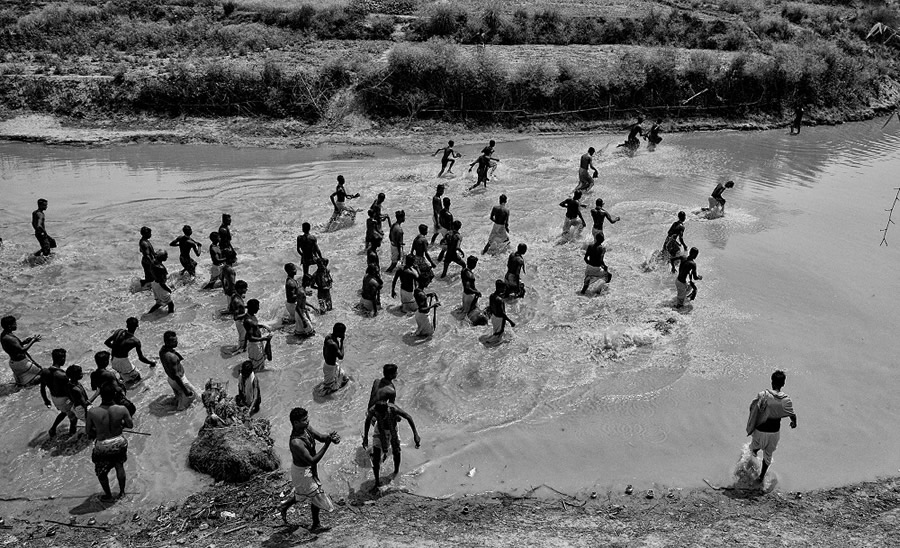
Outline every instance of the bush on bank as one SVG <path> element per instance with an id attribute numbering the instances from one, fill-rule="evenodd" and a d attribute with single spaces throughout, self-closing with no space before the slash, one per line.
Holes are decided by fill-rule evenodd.
<path id="1" fill-rule="evenodd" d="M 626 52 L 605 70 L 571 61 L 538 61 L 513 68 L 504 66 L 488 53 L 467 54 L 461 47 L 444 41 L 434 41 L 424 44 L 399 44 L 391 53 L 385 68 L 367 74 L 357 88 L 368 114 L 386 117 L 432 115 L 464 116 L 474 118 L 503 118 L 517 114 L 585 110 L 580 116 L 586 118 L 606 117 L 609 109 L 651 109 L 676 105 L 706 89 L 690 105 L 739 114 L 745 111 L 778 112 L 797 103 L 835 107 L 860 107 L 871 94 L 878 72 L 872 63 L 862 58 L 848 56 L 835 46 L 820 41 L 805 45 L 777 44 L 769 55 L 741 53 L 728 61 L 708 52 L 693 52 L 686 63 L 679 63 L 674 50 L 665 48 L 655 50 Z"/>

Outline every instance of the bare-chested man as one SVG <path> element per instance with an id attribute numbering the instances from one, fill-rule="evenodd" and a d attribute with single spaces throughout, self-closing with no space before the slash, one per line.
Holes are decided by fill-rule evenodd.
<path id="1" fill-rule="evenodd" d="M 507 195 L 501 194 L 499 198 L 499 204 L 493 207 L 490 214 L 490 219 L 493 224 L 488 240 L 481 253 L 484 254 L 491 250 L 495 253 L 503 251 L 510 244 L 508 223 L 509 217 L 509 210 L 507 206 Z"/>
<path id="2" fill-rule="evenodd" d="M 605 261 L 605 248 L 603 244 L 605 238 L 602 231 L 596 234 L 594 243 L 588 246 L 584 256 L 584 260 L 586 267 L 584 277 L 584 283 L 580 293 L 585 295 L 589 287 L 594 281 L 603 278 L 607 283 L 612 279 Z"/>
<path id="3" fill-rule="evenodd" d="M 230 252 L 236 256 L 236 251 L 233 246 L 232 241 L 232 236 L 230 227 L 232 223 L 232 218 L 230 214 L 222 213 L 222 221 L 218 230 L 219 238 L 219 244 L 222 251 L 226 254 Z"/>
<path id="4" fill-rule="evenodd" d="M 302 234 L 297 237 L 296 251 L 300 255 L 303 272 L 303 276 L 301 282 L 302 287 L 307 287 L 310 283 L 309 267 L 316 264 L 317 259 L 322 256 L 316 237 L 310 233 L 311 227 L 309 222 L 302 223 Z"/>
<path id="5" fill-rule="evenodd" d="M 376 317 L 381 305 L 380 293 L 383 286 L 383 282 L 378 271 L 377 265 L 369 263 L 367 267 L 366 273 L 363 280 L 360 305 L 363 311 L 372 315 L 372 317 Z"/>
<path id="6" fill-rule="evenodd" d="M 435 292 L 426 293 L 422 287 L 416 287 L 413 294 L 416 303 L 417 309 L 415 316 L 416 328 L 415 335 L 419 337 L 427 337 L 433 335 L 435 326 L 429 319 L 429 312 L 441 305 Z"/>
<path id="7" fill-rule="evenodd" d="M 419 274 L 419 284 L 422 288 L 426 288 L 430 284 L 434 277 L 433 269 L 435 268 L 435 263 L 432 259 L 428 251 L 429 243 L 427 236 L 428 226 L 424 224 L 419 224 L 419 233 L 414 239 L 411 245 L 411 251 L 415 259 L 415 267 Z"/>
<path id="8" fill-rule="evenodd" d="M 447 234 L 446 245 L 447 245 L 444 256 L 444 263 L 441 278 L 446 277 L 450 263 L 454 263 L 465 269 L 465 263 L 463 262 L 464 252 L 461 247 L 462 239 L 460 232 L 462 225 L 461 221 L 455 220 L 451 231 Z"/>
<path id="9" fill-rule="evenodd" d="M 156 367 L 156 362 L 145 357 L 142 351 L 141 341 L 134 335 L 139 326 L 139 319 L 130 316 L 126 321 L 126 329 L 118 329 L 111 334 L 103 344 L 111 349 L 112 358 L 111 363 L 112 369 L 118 373 L 126 385 L 133 384 L 141 380 L 141 374 L 131 362 L 129 357 L 130 351 L 135 350 L 139 360 L 151 367 Z"/>
<path id="10" fill-rule="evenodd" d="M 338 175 L 336 189 L 330 196 L 330 200 L 334 208 L 333 214 L 328 223 L 329 225 L 337 220 L 345 213 L 350 214 L 354 214 L 355 210 L 346 205 L 346 200 L 358 198 L 361 194 L 357 193 L 349 196 L 345 188 L 345 179 L 343 175 Z"/>
<path id="11" fill-rule="evenodd" d="M 229 300 L 228 313 L 232 316 L 238 337 L 238 344 L 232 354 L 237 354 L 247 350 L 247 334 L 244 322 L 247 312 L 245 298 L 249 288 L 247 282 L 243 280 L 238 280 L 234 285 L 234 292 Z"/>
<path id="12" fill-rule="evenodd" d="M 663 252 L 667 254 L 671 265 L 671 272 L 675 274 L 676 270 L 675 265 L 683 256 L 681 252 L 682 247 L 685 251 L 688 249 L 683 238 L 685 230 L 684 224 L 687 216 L 683 210 L 678 213 L 678 220 L 674 222 L 668 230 L 666 239 L 663 246 Z"/>
<path id="13" fill-rule="evenodd" d="M 434 242 L 434 238 L 440 236 L 441 240 L 440 241 L 441 251 L 438 257 L 438 262 L 442 262 L 446 248 L 446 237 L 449 232 L 452 231 L 454 220 L 453 214 L 450 210 L 451 206 L 451 201 L 449 197 L 444 197 L 442 201 L 442 207 L 438 214 L 438 230 L 432 240 L 432 245 Z"/>
<path id="14" fill-rule="evenodd" d="M 593 156 L 595 152 L 594 147 L 590 147 L 586 154 L 582 155 L 580 159 L 579 176 L 578 175 L 579 182 L 575 189 L 582 192 L 586 192 L 590 190 L 594 184 L 594 179 L 598 177 L 598 172 L 596 168 L 593 164 Z M 593 169 L 593 174 L 589 174 L 589 169 Z"/>
<path id="15" fill-rule="evenodd" d="M 517 298 L 523 297 L 525 293 L 525 289 L 524 284 L 521 280 L 521 275 L 525 273 L 525 264 L 524 255 L 527 251 L 527 245 L 523 243 L 519 243 L 516 251 L 510 254 L 507 264 L 507 272 L 505 276 L 506 290 L 504 296 L 511 296 Z"/>
<path id="16" fill-rule="evenodd" d="M 0 335 L 0 345 L 5 353 L 9 356 L 9 365 L 14 377 L 14 381 L 17 386 L 28 386 L 36 384 L 40 381 L 43 369 L 31 359 L 28 351 L 33 345 L 41 340 L 41 335 L 37 334 L 21 341 L 14 333 L 17 329 L 17 322 L 15 316 L 5 316 L 0 321 L 1 330 Z"/>
<path id="17" fill-rule="evenodd" d="M 377 392 L 374 403 L 369 409 L 365 420 L 362 444 L 364 449 L 368 449 L 368 437 L 371 425 L 375 423 L 375 430 L 372 436 L 372 451 L 371 458 L 373 466 L 374 479 L 373 494 L 378 492 L 380 481 L 380 468 L 382 461 L 386 461 L 388 449 L 392 451 L 394 466 L 393 478 L 398 475 L 401 461 L 401 449 L 397 426 L 401 419 L 405 419 L 409 424 L 414 436 L 415 447 L 420 448 L 421 439 L 417 431 L 413 418 L 406 412 L 395 404 L 396 394 L 394 386 L 386 386 Z"/>
<path id="18" fill-rule="evenodd" d="M 248 354 L 248 358 L 251 362 L 255 372 L 263 370 L 268 357 L 267 347 L 270 343 L 272 336 L 267 329 L 265 335 L 263 332 L 264 326 L 260 325 L 256 315 L 259 312 L 260 304 L 257 299 L 250 299 L 246 305 L 246 314 L 243 318 L 243 323 L 246 334 L 246 342 Z"/>
<path id="19" fill-rule="evenodd" d="M 298 502 L 310 502 L 312 522 L 308 529 L 312 535 L 328 531 L 330 527 L 323 527 L 320 522 L 320 511 L 334 512 L 334 506 L 330 498 L 323 489 L 318 475 L 317 466 L 332 443 L 336 444 L 340 442 L 340 437 L 335 430 L 324 436 L 310 426 L 308 412 L 300 407 L 291 409 L 290 418 L 292 429 L 289 445 L 292 457 L 291 475 L 293 490 L 291 497 L 281 503 L 279 508 L 282 519 L 287 525 L 287 511 Z M 325 443 L 317 453 L 315 441 Z"/>
<path id="20" fill-rule="evenodd" d="M 507 316 L 505 307 L 504 294 L 507 290 L 507 284 L 500 280 L 495 280 L 495 291 L 489 297 L 489 309 L 491 316 L 492 335 L 485 341 L 492 343 L 500 342 L 505 331 L 505 326 L 508 322 L 511 327 L 515 327 L 515 323 Z"/>
<path id="21" fill-rule="evenodd" d="M 324 381 L 323 382 L 323 388 L 325 393 L 329 393 L 334 392 L 346 385 L 351 379 L 337 362 L 337 360 L 344 360 L 344 344 L 346 333 L 346 326 L 342 323 L 336 323 L 331 334 L 326 336 L 323 345 L 323 357 L 324 361 L 323 370 Z"/>
<path id="22" fill-rule="evenodd" d="M 698 274 L 695 260 L 699 254 L 699 250 L 695 247 L 692 247 L 687 258 L 681 261 L 676 280 L 676 287 L 677 291 L 675 308 L 679 308 L 683 307 L 685 299 L 688 298 L 688 289 L 694 289 L 690 296 L 692 301 L 696 293 L 696 287 L 693 282 L 696 280 L 702 280 L 702 276 Z"/>
<path id="23" fill-rule="evenodd" d="M 72 404 L 69 394 L 69 381 L 63 369 L 67 355 L 66 350 L 58 348 L 51 352 L 52 366 L 43 369 L 41 376 L 41 395 L 47 409 L 51 408 L 51 401 L 59 412 L 48 433 L 50 437 L 56 436 L 56 429 L 67 416 L 70 422 L 69 435 L 75 435 L 78 420 L 72 408 Z M 50 394 L 48 399 L 47 392 L 48 388 Z"/>
<path id="24" fill-rule="evenodd" d="M 216 285 L 221 283 L 221 276 L 222 268 L 225 263 L 225 257 L 219 245 L 219 237 L 218 232 L 212 232 L 209 236 L 210 242 L 209 253 L 211 261 L 210 272 L 210 279 L 203 289 L 213 289 Z"/>
<path id="25" fill-rule="evenodd" d="M 452 168 L 456 159 L 460 158 L 462 155 L 453 151 L 454 143 L 453 139 L 448 141 L 448 146 L 437 149 L 432 156 L 434 156 L 442 152 L 441 167 L 438 177 L 442 176 L 446 170 L 447 174 L 452 174 Z"/>
<path id="26" fill-rule="evenodd" d="M 50 256 L 52 247 L 55 247 L 53 239 L 47 234 L 45 224 L 45 212 L 48 206 L 48 201 L 45 199 L 39 199 L 37 202 L 37 208 L 32 215 L 32 224 L 36 238 L 40 245 L 40 249 L 32 255 L 37 256 Z"/>
<path id="27" fill-rule="evenodd" d="M 153 306 L 149 309 L 148 314 L 152 314 L 163 306 L 167 306 L 167 313 L 174 313 L 175 307 L 172 297 L 173 289 L 167 284 L 168 276 L 168 270 L 164 266 L 169 254 L 165 251 L 159 251 L 156 256 L 156 261 L 152 267 L 153 281 L 151 284 L 151 290 L 155 301 Z"/>
<path id="28" fill-rule="evenodd" d="M 139 250 L 141 254 L 141 265 L 144 273 L 144 277 L 141 281 L 141 285 L 145 286 L 150 284 L 154 281 L 153 268 L 156 262 L 156 253 L 150 239 L 152 236 L 152 230 L 145 226 L 140 229 L 141 238 L 139 241 Z"/>
<path id="29" fill-rule="evenodd" d="M 403 255 L 404 239 L 404 234 L 402 224 L 405 220 L 405 211 L 399 210 L 395 212 L 395 219 L 394 223 L 390 225 L 389 234 L 389 239 L 391 251 L 391 263 L 385 272 L 391 272 L 397 265 Z"/>
<path id="30" fill-rule="evenodd" d="M 477 311 L 478 304 L 478 300 L 481 296 L 481 292 L 477 290 L 475 283 L 475 276 L 473 271 L 477 265 L 478 257 L 474 256 L 468 256 L 466 263 L 466 267 L 461 270 L 461 279 L 463 291 L 462 304 L 462 311 L 468 318 L 472 313 Z"/>
<path id="31" fill-rule="evenodd" d="M 441 226 L 439 216 L 443 208 L 443 203 L 442 199 L 445 189 L 445 185 L 439 184 L 436 188 L 435 194 L 432 198 L 433 228 L 433 235 L 431 241 L 432 246 L 438 238 Z"/>
<path id="32" fill-rule="evenodd" d="M 104 492 L 102 500 L 108 501 L 112 499 L 108 475 L 111 470 L 115 469 L 119 487 L 119 498 L 125 494 L 126 475 L 124 468 L 124 464 L 127 460 L 128 443 L 123 434 L 124 429 L 134 427 L 131 415 L 126 407 L 115 404 L 116 390 L 114 384 L 108 383 L 100 387 L 101 404 L 88 410 L 85 429 L 88 438 L 95 440 L 92 456 L 96 474 Z"/>
<path id="33" fill-rule="evenodd" d="M 588 207 L 580 203 L 582 193 L 576 190 L 573 194 L 573 197 L 560 202 L 559 206 L 566 209 L 565 219 L 562 230 L 563 237 L 569 236 L 570 231 L 573 226 L 577 228 L 582 228 L 586 226 L 584 219 L 581 212 L 581 208 Z M 579 222 L 581 226 L 578 227 Z"/>
<path id="34" fill-rule="evenodd" d="M 190 276 L 196 276 L 196 269 L 197 263 L 191 256 L 192 251 L 198 258 L 202 248 L 201 244 L 192 238 L 192 228 L 188 225 L 183 225 L 183 235 L 176 238 L 169 245 L 173 247 L 179 247 L 179 259 L 183 269 L 180 274 L 187 272 Z"/>
<path id="35" fill-rule="evenodd" d="M 163 336 L 164 343 L 159 352 L 159 357 L 167 376 L 167 380 L 174 393 L 177 412 L 188 408 L 193 403 L 197 392 L 185 376 L 182 362 L 184 358 L 176 349 L 178 345 L 177 334 L 173 331 L 166 331 Z"/>
<path id="36" fill-rule="evenodd" d="M 417 309 L 413 293 L 418 284 L 419 274 L 415 267 L 415 257 L 407 254 L 404 266 L 396 271 L 392 282 L 391 295 L 392 298 L 397 298 L 396 287 L 399 279 L 401 287 L 400 293 L 401 309 L 405 312 L 413 312 Z"/>
<path id="37" fill-rule="evenodd" d="M 735 184 L 733 181 L 728 181 L 723 184 L 721 182 L 717 184 L 708 200 L 710 211 L 715 211 L 716 209 L 720 209 L 720 214 L 725 215 L 725 205 L 726 201 L 722 196 L 725 190 L 733 188 Z"/>
<path id="38" fill-rule="evenodd" d="M 593 222 L 592 229 L 592 235 L 595 239 L 598 234 L 603 234 L 604 228 L 604 221 L 608 220 L 610 224 L 614 224 L 622 219 L 618 216 L 614 218 L 604 209 L 604 202 L 602 199 L 598 198 L 595 203 L 595 208 L 591 209 L 590 212 Z"/>

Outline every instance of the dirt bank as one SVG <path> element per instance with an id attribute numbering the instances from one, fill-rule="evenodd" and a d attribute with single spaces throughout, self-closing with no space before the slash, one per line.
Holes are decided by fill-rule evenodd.
<path id="1" fill-rule="evenodd" d="M 89 515 L 78 515 L 73 526 L 43 507 L 51 502 L 4 502 L 9 513 L 0 535 L 0 544 L 26 546 L 98 546 L 102 547 L 197 546 L 207 547 L 370 546 L 673 546 L 752 546 L 883 547 L 900 545 L 900 478 L 890 478 L 832 489 L 800 493 L 759 493 L 705 489 L 685 490 L 656 486 L 653 500 L 640 490 L 629 496 L 621 492 L 562 494 L 545 485 L 518 496 L 493 492 L 459 499 L 433 499 L 389 488 L 377 500 L 358 492 L 334 493 L 338 510 L 322 519 L 333 530 L 315 536 L 306 530 L 310 520 L 306 510 L 289 512 L 290 526 L 281 525 L 276 502 L 289 485 L 283 472 L 277 472 L 238 487 L 220 484 L 188 498 L 184 504 L 132 512 L 114 506 L 96 515 L 96 522 L 88 526 Z M 100 510 L 99 501 L 85 501 L 70 513 L 93 507 Z"/>
<path id="2" fill-rule="evenodd" d="M 0 111 L 0 140 L 9 140 L 73 146 L 103 146 L 153 142 L 173 144 L 210 144 L 243 147 L 258 147 L 283 149 L 312 147 L 329 144 L 370 145 L 389 146 L 404 151 L 416 152 L 443 145 L 446 139 L 453 138 L 460 144 L 494 139 L 508 141 L 535 135 L 584 133 L 623 134 L 629 121 L 624 119 L 601 122 L 559 122 L 536 120 L 516 128 L 421 120 L 408 124 L 382 124 L 358 115 L 351 115 L 338 123 L 307 124 L 293 119 L 270 119 L 258 117 L 221 117 L 215 118 L 135 116 L 118 115 L 109 117 L 71 118 L 20 111 Z M 789 120 L 763 115 L 756 115 L 737 120 L 721 118 L 693 118 L 682 120 L 667 120 L 664 124 L 664 132 L 732 130 L 751 131 L 787 127 Z M 806 125 L 831 125 L 868 119 L 891 111 L 893 107 L 886 104 L 859 111 L 833 111 L 814 113 L 806 117 Z"/>

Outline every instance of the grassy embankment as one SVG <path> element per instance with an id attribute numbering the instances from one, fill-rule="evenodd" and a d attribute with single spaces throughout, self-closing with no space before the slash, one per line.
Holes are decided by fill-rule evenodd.
<path id="1" fill-rule="evenodd" d="M 737 119 L 755 115 L 779 116 L 800 102 L 820 118 L 844 119 L 864 116 L 874 104 L 891 105 L 899 69 L 895 59 L 900 40 L 865 39 L 876 21 L 895 27 L 900 17 L 894 4 L 868 1 L 768 2 L 763 0 L 637 1 L 625 8 L 611 0 L 584 0 L 556 10 L 554 1 L 537 2 L 529 9 L 504 8 L 502 4 L 473 0 L 457 3 L 426 3 L 419 0 L 358 0 L 304 4 L 274 0 L 113 0 L 42 4 L 10 3 L 0 10 L 0 99 L 7 112 L 34 111 L 76 117 L 146 114 L 157 116 L 258 116 L 299 119 L 309 123 L 340 120 L 350 112 L 369 118 L 408 122 L 422 117 L 519 125 L 536 119 L 601 120 L 631 116 L 637 110 L 664 117 L 713 116 Z"/>

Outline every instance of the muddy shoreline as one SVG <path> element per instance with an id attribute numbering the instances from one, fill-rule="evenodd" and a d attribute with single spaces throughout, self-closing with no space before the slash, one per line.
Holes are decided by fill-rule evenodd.
<path id="1" fill-rule="evenodd" d="M 0 543 L 27 546 L 77 546 L 126 547 L 162 546 L 271 547 L 308 545 L 353 546 L 672 546 L 761 546 L 882 547 L 900 544 L 900 476 L 831 489 L 785 493 L 776 491 L 765 495 L 752 491 L 671 488 L 655 485 L 653 498 L 647 498 L 646 486 L 639 486 L 631 496 L 618 492 L 565 494 L 543 484 L 518 495 L 493 492 L 455 499 L 435 499 L 387 486 L 378 498 L 352 490 L 332 493 L 338 510 L 323 516 L 323 523 L 333 529 L 318 535 L 308 533 L 308 509 L 291 510 L 287 527 L 277 515 L 277 502 L 290 485 L 285 472 L 279 470 L 241 485 L 218 484 L 191 496 L 181 504 L 138 510 L 126 509 L 127 501 L 92 515 L 105 507 L 97 500 L 85 500 L 65 517 L 46 507 L 54 501 L 8 501 L 6 523 L 0 531 Z"/>
<path id="2" fill-rule="evenodd" d="M 418 120 L 414 124 L 377 122 L 359 115 L 350 115 L 339 122 L 308 124 L 291 119 L 272 119 L 259 117 L 175 118 L 122 115 L 73 118 L 23 111 L 0 110 L 0 140 L 87 147 L 151 143 L 197 145 L 215 145 L 280 149 L 305 148 L 334 144 L 357 146 L 379 145 L 397 149 L 402 152 L 421 152 L 424 143 L 427 148 L 442 145 L 447 138 L 454 138 L 458 143 L 481 142 L 490 139 L 508 142 L 539 135 L 566 135 L 592 133 L 603 135 L 624 134 L 629 119 L 617 119 L 606 121 L 563 122 L 545 121 L 518 126 L 471 124 Z M 731 130 L 758 131 L 789 127 L 789 118 L 764 115 L 752 115 L 741 119 L 696 117 L 664 121 L 664 133 Z M 855 111 L 833 110 L 812 113 L 804 118 L 804 126 L 831 125 L 871 119 L 893 111 L 893 105 L 885 104 Z"/>

